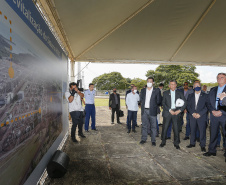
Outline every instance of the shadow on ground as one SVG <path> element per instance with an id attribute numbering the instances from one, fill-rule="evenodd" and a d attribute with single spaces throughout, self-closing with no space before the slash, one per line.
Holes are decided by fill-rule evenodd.
<path id="1" fill-rule="evenodd" d="M 189 144 L 189 140 L 183 141 L 185 130 L 184 126 L 181 135 L 181 150 L 176 150 L 173 146 L 173 140 L 167 140 L 167 145 L 163 148 L 159 148 L 160 138 L 157 138 L 157 146 L 152 146 L 150 139 L 143 145 L 139 144 L 141 136 L 141 126 L 138 128 L 136 133 L 127 134 L 126 124 L 126 117 L 121 118 L 122 124 L 110 124 L 110 112 L 107 107 L 97 107 L 96 110 L 97 113 L 96 118 L 98 131 L 92 131 L 85 133 L 86 139 L 76 138 L 80 141 L 77 143 L 73 143 L 69 137 L 64 147 L 64 152 L 68 154 L 70 158 L 70 161 L 68 171 L 64 177 L 59 179 L 53 179 L 47 178 L 45 182 L 46 185 L 62 185 L 85 184 L 144 184 L 171 184 L 194 185 L 198 184 L 205 185 L 220 185 L 226 184 L 226 165 L 223 153 L 222 148 L 218 148 L 217 157 L 204 157 L 197 143 L 196 147 L 188 150 L 185 146 Z M 140 111 L 138 114 L 138 123 L 140 126 Z M 207 144 L 209 141 L 209 134 L 207 138 Z M 123 109 L 126 114 L 125 106 Z"/>

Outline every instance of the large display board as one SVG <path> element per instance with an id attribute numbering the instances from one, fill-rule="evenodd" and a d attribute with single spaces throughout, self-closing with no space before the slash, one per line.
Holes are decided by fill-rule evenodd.
<path id="1" fill-rule="evenodd" d="M 45 164 L 64 136 L 67 130 L 66 123 L 67 125 L 67 110 L 63 108 L 65 104 L 63 97 L 68 79 L 67 78 L 67 58 L 63 51 L 35 6 L 31 0 L 2 0 L 0 3 L 0 178 L 0 184 L 5 184 L 9 185 L 18 184 L 23 184 L 41 161 L 45 157 L 45 161 L 39 168 L 42 170 L 45 166 Z M 54 145 L 51 152 L 48 150 Z M 47 157 L 47 153 L 51 153 Z"/>

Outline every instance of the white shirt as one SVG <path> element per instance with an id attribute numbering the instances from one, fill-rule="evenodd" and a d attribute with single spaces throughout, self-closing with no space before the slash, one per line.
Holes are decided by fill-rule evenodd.
<path id="1" fill-rule="evenodd" d="M 138 94 L 137 93 L 133 94 L 132 92 L 128 94 L 127 93 L 126 100 L 126 104 L 128 108 L 128 110 L 133 111 L 138 111 L 139 107 L 138 109 L 138 102 L 140 99 Z"/>
<path id="2" fill-rule="evenodd" d="M 196 103 L 195 108 L 196 110 L 197 106 L 197 105 L 201 92 L 200 93 L 196 94 L 198 93 L 195 93 L 195 105 Z"/>
<path id="3" fill-rule="evenodd" d="M 73 101 L 70 103 L 68 99 L 70 96 L 71 95 L 69 91 L 65 92 L 65 97 L 66 99 L 69 103 L 69 112 L 78 111 L 83 111 L 83 109 L 80 96 L 76 93 L 75 93 Z"/>
<path id="4" fill-rule="evenodd" d="M 94 104 L 94 99 L 96 91 L 95 90 L 91 91 L 89 89 L 85 91 L 84 90 L 85 103 L 88 104 Z"/>
<path id="5" fill-rule="evenodd" d="M 148 88 L 146 88 L 146 93 L 145 104 L 145 108 L 150 108 L 150 101 L 153 90 L 153 86 L 151 89 L 152 90 L 148 90 Z"/>

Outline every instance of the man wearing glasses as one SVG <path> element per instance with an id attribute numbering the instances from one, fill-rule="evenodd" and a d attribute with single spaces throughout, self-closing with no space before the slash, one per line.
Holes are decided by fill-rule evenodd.
<path id="1" fill-rule="evenodd" d="M 217 78 L 218 86 L 215 87 L 210 90 L 212 91 L 210 91 L 207 103 L 208 109 L 210 113 L 210 125 L 211 123 L 210 132 L 210 140 L 208 152 L 207 152 L 202 155 L 207 156 L 216 156 L 217 138 L 219 130 L 219 127 L 222 126 L 224 137 L 225 135 L 225 131 L 226 111 L 226 107 L 221 105 L 220 102 L 220 95 L 224 92 L 226 92 L 226 74 L 224 73 L 219 73 L 217 76 Z M 226 152 L 223 154 L 226 155 Z M 222 138 L 225 139 L 225 138 L 226 137 Z"/>

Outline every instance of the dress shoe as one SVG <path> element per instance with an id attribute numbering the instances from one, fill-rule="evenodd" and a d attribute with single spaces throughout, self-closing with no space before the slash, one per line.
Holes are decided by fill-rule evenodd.
<path id="1" fill-rule="evenodd" d="M 119 124 L 123 124 L 121 122 L 117 122 Z"/>
<path id="2" fill-rule="evenodd" d="M 130 133 L 132 131 L 128 130 L 127 133 Z"/>
<path id="3" fill-rule="evenodd" d="M 160 147 L 164 147 L 166 145 L 162 143 L 158 146 Z"/>
<path id="4" fill-rule="evenodd" d="M 132 132 L 136 133 L 136 130 L 132 130 Z"/>
<path id="5" fill-rule="evenodd" d="M 167 137 L 166 140 L 172 139 L 171 138 L 171 137 Z"/>
<path id="6" fill-rule="evenodd" d="M 186 137 L 182 140 L 188 140 L 190 138 L 188 136 L 184 136 Z"/>
<path id="7" fill-rule="evenodd" d="M 174 145 L 176 149 L 180 149 L 180 146 L 178 145 Z"/>
<path id="8" fill-rule="evenodd" d="M 135 127 L 140 127 L 137 125 L 135 125 Z"/>
<path id="9" fill-rule="evenodd" d="M 216 156 L 216 153 L 207 152 L 202 155 L 206 156 Z"/>
<path id="10" fill-rule="evenodd" d="M 201 151 L 204 152 L 206 152 L 206 148 L 205 147 L 201 147 Z"/>
<path id="11" fill-rule="evenodd" d="M 111 122 L 111 124 L 114 124 L 114 122 Z"/>
<path id="12" fill-rule="evenodd" d="M 152 146 L 156 146 L 156 142 L 152 142 Z"/>
<path id="13" fill-rule="evenodd" d="M 195 147 L 196 146 L 191 144 L 185 147 L 190 148 Z"/>
<path id="14" fill-rule="evenodd" d="M 97 131 L 99 130 L 95 129 L 97 128 L 91 130 Z"/>
<path id="15" fill-rule="evenodd" d="M 140 143 L 140 144 L 144 144 L 146 141 L 141 140 Z"/>
<path id="16" fill-rule="evenodd" d="M 83 134 L 78 134 L 80 137 L 85 138 L 87 137 Z"/>
<path id="17" fill-rule="evenodd" d="M 77 138 L 72 138 L 73 143 L 74 142 L 79 142 L 75 139 Z"/>

